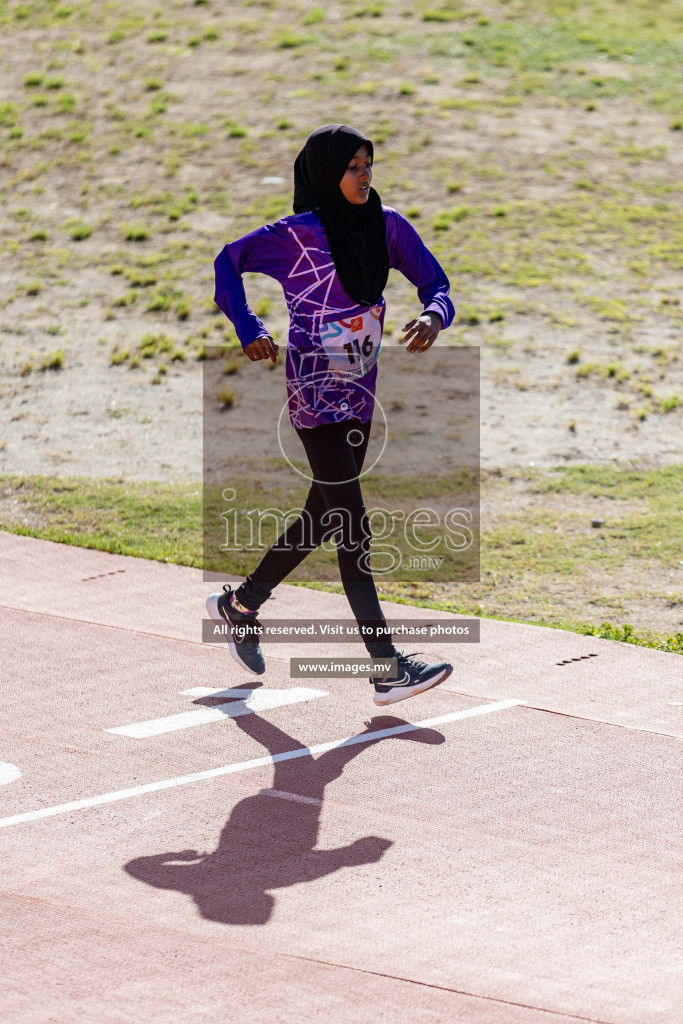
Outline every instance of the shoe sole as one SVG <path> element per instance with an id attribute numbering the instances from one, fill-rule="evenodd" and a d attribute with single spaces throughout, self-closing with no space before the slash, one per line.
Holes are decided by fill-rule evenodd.
<path id="1" fill-rule="evenodd" d="M 218 606 L 218 599 L 221 595 L 213 595 L 209 596 L 206 600 L 206 607 L 210 617 L 213 621 L 221 625 L 230 624 L 230 622 L 222 615 Z M 243 661 L 239 654 L 235 643 L 231 633 L 226 634 L 231 655 L 238 665 L 246 671 L 254 675 L 259 676 L 263 674 L 252 668 Z"/>
<path id="2" fill-rule="evenodd" d="M 398 686 L 396 689 L 398 695 L 382 694 L 375 693 L 374 698 L 375 705 L 381 707 L 403 700 L 423 692 L 438 685 L 447 679 L 453 671 L 453 667 L 451 666 L 433 680 L 428 680 L 427 682 L 415 684 L 410 687 L 401 687 L 399 692 Z"/>

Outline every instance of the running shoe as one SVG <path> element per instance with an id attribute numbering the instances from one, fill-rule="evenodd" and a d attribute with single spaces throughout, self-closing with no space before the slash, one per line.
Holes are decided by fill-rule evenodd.
<path id="1" fill-rule="evenodd" d="M 397 675 L 393 677 L 374 677 L 369 680 L 374 686 L 374 703 L 378 706 L 384 706 L 411 697 L 443 682 L 453 672 L 453 666 L 445 661 L 430 665 L 414 658 L 414 654 L 405 655 L 398 651 L 397 656 Z"/>
<path id="2" fill-rule="evenodd" d="M 265 661 L 258 638 L 263 628 L 255 614 L 243 613 L 232 607 L 229 600 L 233 589 L 226 583 L 223 587 L 224 594 L 211 594 L 206 601 L 206 608 L 212 620 L 222 625 L 226 624 L 237 626 L 249 625 L 249 632 L 245 632 L 243 638 L 231 630 L 227 635 L 230 651 L 235 661 L 243 668 L 254 675 L 262 675 L 265 671 Z"/>

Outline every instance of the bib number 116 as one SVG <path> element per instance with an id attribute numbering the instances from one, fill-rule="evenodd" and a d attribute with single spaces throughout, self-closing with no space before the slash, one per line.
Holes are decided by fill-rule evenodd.
<path id="1" fill-rule="evenodd" d="M 343 344 L 343 349 L 347 352 L 349 363 L 354 364 L 356 360 L 356 352 L 359 361 L 361 361 L 363 356 L 367 358 L 372 354 L 373 348 L 373 342 L 369 334 L 367 334 L 361 345 L 358 338 L 353 338 L 347 343 Z"/>

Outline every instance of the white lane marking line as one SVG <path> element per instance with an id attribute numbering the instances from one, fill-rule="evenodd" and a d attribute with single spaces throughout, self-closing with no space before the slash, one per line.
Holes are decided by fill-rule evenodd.
<path id="1" fill-rule="evenodd" d="M 222 688 L 203 687 L 199 686 L 184 691 L 180 691 L 180 695 L 185 695 L 198 697 L 217 696 L 234 698 L 247 697 L 263 688 L 258 688 L 254 689 L 245 687 L 241 688 L 230 688 L 226 689 Z"/>
<path id="2" fill-rule="evenodd" d="M 260 795 L 268 795 L 286 800 L 319 806 L 322 806 L 323 802 L 321 799 L 306 796 L 299 794 L 271 789 L 266 788 L 259 791 Z"/>
<path id="3" fill-rule="evenodd" d="M 14 765 L 0 761 L 0 785 L 4 785 L 15 781 L 22 776 L 21 770 Z"/>
<path id="4" fill-rule="evenodd" d="M 525 701 L 508 699 L 421 721 L 404 724 L 375 732 L 358 734 L 344 739 L 327 742 L 250 760 L 100 795 L 46 808 L 14 815 L 0 819 L 0 828 L 114 802 L 149 793 L 182 786 L 196 782 L 273 764 L 282 761 L 325 752 L 336 748 L 369 742 L 407 732 L 430 727 L 523 705 Z"/>
<path id="5" fill-rule="evenodd" d="M 221 694 L 239 696 L 246 696 L 246 699 L 207 707 L 202 707 L 157 719 L 125 726 L 104 729 L 105 732 L 136 738 L 145 738 L 200 725 L 207 724 L 305 701 L 320 697 L 327 696 L 328 692 L 310 688 L 296 687 L 285 690 L 271 690 L 260 688 L 252 691 L 246 690 L 219 691 L 210 690 L 200 696 Z M 203 691 L 209 688 L 196 688 Z"/>

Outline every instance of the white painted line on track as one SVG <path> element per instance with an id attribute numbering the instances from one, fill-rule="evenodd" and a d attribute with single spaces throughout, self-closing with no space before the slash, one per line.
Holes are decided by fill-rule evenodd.
<path id="1" fill-rule="evenodd" d="M 199 686 L 183 691 L 179 691 L 181 695 L 200 697 L 214 696 L 218 697 L 235 698 L 247 698 L 262 688 L 253 689 L 244 687 L 242 688 L 230 688 L 226 689 L 222 688 L 204 687 Z"/>
<path id="2" fill-rule="evenodd" d="M 245 697 L 245 699 L 207 707 L 202 707 L 173 715 L 130 725 L 104 729 L 108 733 L 137 738 L 145 738 L 200 725 L 207 724 L 305 701 L 329 695 L 327 691 L 298 687 L 281 690 L 259 688 L 254 690 L 217 690 L 209 688 L 199 687 L 183 693 L 195 696 L 226 696 Z"/>
<path id="3" fill-rule="evenodd" d="M 0 761 L 0 785 L 4 785 L 17 780 L 21 777 L 21 770 L 14 765 Z"/>
<path id="4" fill-rule="evenodd" d="M 508 699 L 413 723 L 404 723 L 398 726 L 296 749 L 237 763 L 83 799 L 64 804 L 14 815 L 0 819 L 0 828 L 128 799 L 133 797 L 186 785 L 196 782 L 273 764 L 282 761 L 325 752 L 340 747 L 370 742 L 411 731 L 426 728 L 524 705 L 524 700 Z"/>
<path id="5" fill-rule="evenodd" d="M 321 799 L 306 796 L 294 793 L 266 788 L 259 791 L 260 795 L 266 795 L 291 801 L 314 805 L 318 806 L 322 806 L 323 802 Z"/>

